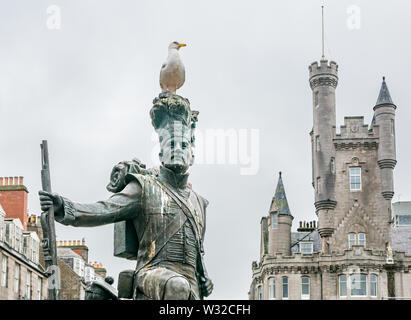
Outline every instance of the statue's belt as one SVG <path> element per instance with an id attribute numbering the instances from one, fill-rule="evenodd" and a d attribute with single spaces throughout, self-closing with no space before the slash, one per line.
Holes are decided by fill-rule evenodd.
<path id="1" fill-rule="evenodd" d="M 198 246 L 198 250 L 201 251 L 201 240 L 199 236 L 198 226 L 194 219 L 192 209 L 186 202 L 183 198 L 173 191 L 168 188 L 167 186 L 156 179 L 154 180 L 177 204 L 182 210 L 182 212 L 180 211 L 176 214 L 171 222 L 169 222 L 163 232 L 157 235 L 156 239 L 152 240 L 150 239 L 150 235 L 148 232 L 144 232 L 143 236 L 140 242 L 140 247 L 149 247 L 148 253 L 148 258 L 145 263 L 136 270 L 136 274 L 144 267 L 148 265 L 167 243 L 173 235 L 177 233 L 188 219 L 192 226 L 193 232 Z M 201 260 L 203 255 L 199 254 Z"/>

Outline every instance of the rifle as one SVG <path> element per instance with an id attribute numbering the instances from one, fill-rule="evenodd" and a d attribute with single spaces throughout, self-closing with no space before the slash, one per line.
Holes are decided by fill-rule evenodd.
<path id="1" fill-rule="evenodd" d="M 43 233 L 43 237 L 42 244 L 46 268 L 46 272 L 48 277 L 48 300 L 59 300 L 60 292 L 60 278 L 57 260 L 56 235 L 54 217 L 54 209 L 52 205 L 47 212 L 41 212 L 41 222 Z M 51 194 L 51 186 L 49 166 L 48 147 L 47 140 L 43 140 L 41 144 L 41 155 L 42 167 L 41 171 L 42 189 Z"/>

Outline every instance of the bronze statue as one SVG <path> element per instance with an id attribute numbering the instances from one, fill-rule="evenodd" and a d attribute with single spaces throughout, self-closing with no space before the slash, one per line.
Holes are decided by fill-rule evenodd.
<path id="1" fill-rule="evenodd" d="M 119 277 L 118 290 L 119 298 L 148 299 L 201 299 L 210 295 L 213 289 L 213 285 L 207 274 L 203 258 L 204 253 L 203 244 L 205 229 L 205 212 L 208 201 L 193 191 L 188 183 L 188 170 L 194 161 L 193 148 L 195 139 L 194 133 L 198 112 L 192 111 L 188 100 L 170 92 L 164 92 L 154 99 L 150 114 L 153 126 L 158 134 L 161 148 L 160 157 L 161 167 L 148 169 L 138 160 L 121 162 L 114 167 L 107 189 L 114 193 L 109 199 L 92 204 L 79 204 L 61 196 L 43 191 L 39 191 L 41 208 L 44 212 L 53 206 L 55 214 L 55 220 L 65 225 L 88 227 L 115 223 L 115 256 L 138 260 L 136 270 L 122 272 Z"/>

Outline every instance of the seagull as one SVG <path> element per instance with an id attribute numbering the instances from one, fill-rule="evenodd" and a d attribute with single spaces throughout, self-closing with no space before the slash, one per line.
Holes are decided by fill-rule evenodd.
<path id="1" fill-rule="evenodd" d="M 168 56 L 166 62 L 162 65 L 160 73 L 160 86 L 163 92 L 171 92 L 175 94 L 177 89 L 178 89 L 184 84 L 185 80 L 185 69 L 183 64 L 180 58 L 178 50 L 183 47 L 187 44 L 179 43 L 175 41 L 169 45 L 168 50 Z"/>

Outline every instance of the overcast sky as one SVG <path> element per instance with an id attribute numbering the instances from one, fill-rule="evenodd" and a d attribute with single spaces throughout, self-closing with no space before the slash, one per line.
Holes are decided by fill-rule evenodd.
<path id="1" fill-rule="evenodd" d="M 186 68 L 186 83 L 177 93 L 190 100 L 192 109 L 200 111 L 198 130 L 216 129 L 259 130 L 258 173 L 253 175 L 241 175 L 241 164 L 198 164 L 191 168 L 190 180 L 195 190 L 209 200 L 205 243 L 206 261 L 215 289 L 210 299 L 246 299 L 251 279 L 251 264 L 259 255 L 261 217 L 266 215 L 281 171 L 290 208 L 294 217 L 293 231 L 300 221 L 316 219 L 311 181 L 311 150 L 309 134 L 312 127 L 312 101 L 308 78 L 308 64 L 321 58 L 321 4 L 326 3 L 325 56 L 339 64 L 339 83 L 336 93 L 338 126 L 343 124 L 343 116 L 364 115 L 365 123 L 369 124 L 384 74 L 393 100 L 397 107 L 397 159 L 394 200 L 411 200 L 410 165 L 411 107 L 410 81 L 411 67 L 411 4 L 407 1 L 306 1 L 177 1 L 105 1 L 101 0 L 27 1 L 0 1 L 0 176 L 24 176 L 29 192 L 29 214 L 40 214 L 37 193 L 41 187 L 40 172 L 40 141 L 48 139 L 53 190 L 75 201 L 89 203 L 109 197 L 106 187 L 112 167 L 118 162 L 136 157 L 152 167 L 153 134 L 149 114 L 153 99 L 161 91 L 158 82 L 159 70 L 167 55 L 167 46 L 173 40 L 188 43 L 180 52 Z M 122 269 L 134 268 L 136 263 L 113 257 L 113 226 L 79 228 L 57 225 L 58 240 L 78 240 L 85 237 L 91 261 L 101 261 L 115 280 Z M 61 11 L 61 29 L 49 29 L 47 7 L 56 4 Z M 360 7 L 360 21 L 346 12 L 350 4 Z"/>

